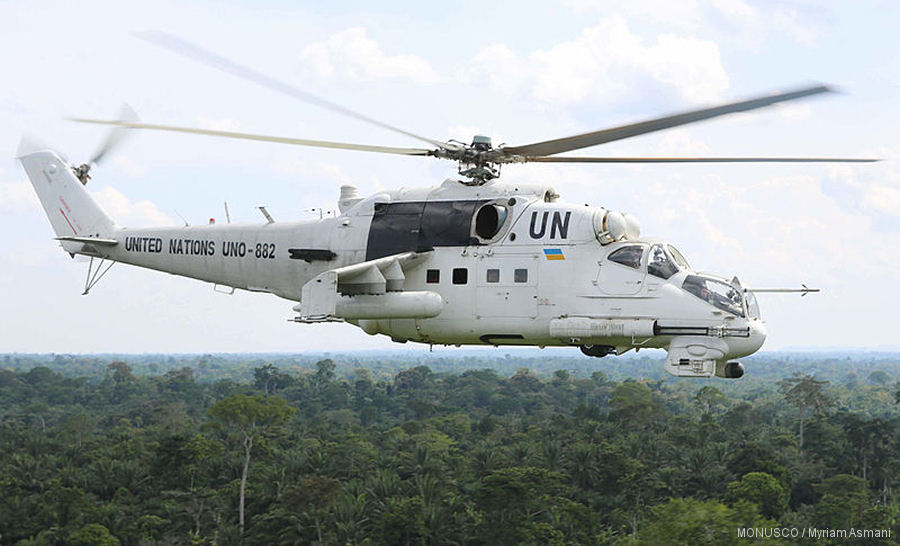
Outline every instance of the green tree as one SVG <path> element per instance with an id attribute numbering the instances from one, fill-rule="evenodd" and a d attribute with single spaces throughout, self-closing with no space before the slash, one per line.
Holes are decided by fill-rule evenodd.
<path id="1" fill-rule="evenodd" d="M 787 510 L 788 494 L 783 485 L 772 475 L 762 472 L 752 472 L 744 475 L 739 481 L 728 483 L 726 492 L 725 501 L 733 505 L 741 501 L 749 502 L 757 505 L 762 515 L 768 518 L 778 518 Z"/>
<path id="2" fill-rule="evenodd" d="M 610 404 L 613 409 L 610 416 L 615 420 L 635 426 L 643 426 L 648 424 L 663 412 L 663 405 L 654 398 L 652 390 L 647 384 L 632 381 L 628 381 L 619 385 L 613 392 Z"/>
<path id="3" fill-rule="evenodd" d="M 755 528 L 769 527 L 773 523 L 761 519 L 750 506 L 740 503 L 731 508 L 715 500 L 701 500 L 676 498 L 652 508 L 646 522 L 635 539 L 638 544 L 655 545 L 700 545 L 721 546 L 747 544 L 747 538 L 739 538 L 736 531 L 738 527 Z"/>
<path id="4" fill-rule="evenodd" d="M 887 385 L 892 377 L 888 373 L 882 370 L 876 370 L 869 374 L 867 378 L 867 382 L 874 385 Z"/>
<path id="5" fill-rule="evenodd" d="M 723 393 L 717 388 L 710 385 L 706 385 L 701 388 L 694 397 L 695 402 L 702 408 L 705 413 L 710 413 L 712 409 L 724 405 L 727 399 Z"/>
<path id="6" fill-rule="evenodd" d="M 354 393 L 357 399 L 361 401 L 372 396 L 374 393 L 374 383 L 372 379 L 372 374 L 370 370 L 363 368 L 355 370 Z"/>
<path id="7" fill-rule="evenodd" d="M 839 474 L 826 479 L 814 488 L 822 497 L 815 507 L 815 520 L 819 526 L 837 529 L 846 529 L 859 526 L 864 512 L 869 505 L 868 492 L 865 480 L 855 476 L 844 474 Z"/>
<path id="8" fill-rule="evenodd" d="M 275 379 L 278 374 L 278 368 L 271 363 L 267 363 L 262 366 L 253 369 L 253 374 L 255 382 L 255 386 L 262 389 L 264 393 L 268 395 L 270 391 L 270 386 L 274 386 Z"/>
<path id="9" fill-rule="evenodd" d="M 298 514 L 307 513 L 311 514 L 314 520 L 319 544 L 324 544 L 321 520 L 323 516 L 329 512 L 341 490 L 341 482 L 332 478 L 321 476 L 313 476 L 301 481 L 298 485 L 286 490 L 282 497 L 282 501 L 289 510 Z"/>
<path id="10" fill-rule="evenodd" d="M 514 386 L 515 389 L 522 393 L 542 391 L 543 384 L 540 379 L 531 372 L 528 368 L 520 367 L 515 374 L 508 380 L 510 385 Z"/>
<path id="11" fill-rule="evenodd" d="M 85 441 L 89 439 L 92 435 L 96 424 L 94 419 L 85 413 L 78 413 L 67 418 L 61 423 L 59 428 L 62 437 L 66 439 L 68 442 L 76 445 L 78 449 L 81 449 Z"/>
<path id="12" fill-rule="evenodd" d="M 560 504 L 565 491 L 562 474 L 532 467 L 512 467 L 495 471 L 481 480 L 475 495 L 479 507 L 485 514 L 482 531 L 482 537 L 487 543 L 498 544 L 517 544 L 530 543 L 538 524 L 551 518 L 549 512 L 554 512 Z"/>
<path id="13" fill-rule="evenodd" d="M 313 388 L 317 393 L 321 393 L 325 388 L 335 380 L 335 374 L 336 364 L 330 359 L 325 359 L 316 363 L 316 371 L 312 376 L 311 381 Z"/>
<path id="14" fill-rule="evenodd" d="M 794 377 L 779 381 L 779 389 L 787 401 L 799 409 L 799 424 L 798 447 L 801 455 L 803 451 L 804 433 L 804 426 L 807 414 L 810 410 L 817 414 L 833 404 L 831 399 L 823 392 L 823 388 L 831 382 L 818 379 L 811 375 L 801 375 L 796 373 Z"/>
<path id="15" fill-rule="evenodd" d="M 50 410 L 50 406 L 42 401 L 37 401 L 29 404 L 26 408 L 27 412 L 35 416 L 41 427 L 41 432 L 46 432 L 46 416 Z"/>
<path id="16" fill-rule="evenodd" d="M 71 546 L 119 546 L 120 542 L 106 527 L 100 524 L 93 523 L 86 525 L 70 534 L 66 543 Z"/>
<path id="17" fill-rule="evenodd" d="M 208 414 L 223 428 L 236 431 L 241 439 L 244 451 L 244 460 L 241 476 L 239 498 L 239 526 L 242 536 L 245 529 L 245 496 L 251 453 L 255 443 L 261 438 L 274 432 L 288 420 L 297 411 L 279 397 L 251 396 L 238 394 L 220 401 L 208 410 Z"/>
<path id="18" fill-rule="evenodd" d="M 127 363 L 120 361 L 114 361 L 107 366 L 108 371 L 112 373 L 112 378 L 115 384 L 120 384 L 135 381 L 135 378 L 130 367 Z"/>
<path id="19" fill-rule="evenodd" d="M 253 369 L 254 385 L 263 390 L 264 394 L 274 394 L 278 392 L 278 389 L 282 389 L 290 385 L 293 378 L 286 373 L 280 371 L 277 367 L 270 363 L 267 363 L 262 366 Z"/>
<path id="20" fill-rule="evenodd" d="M 388 544 L 402 546 L 425 543 L 426 530 L 424 518 L 424 502 L 422 498 L 417 496 L 407 498 L 395 496 L 387 499 L 374 521 L 372 538 L 376 544 Z"/>
<path id="21" fill-rule="evenodd" d="M 409 390 L 414 390 L 423 389 L 427 387 L 432 376 L 432 371 L 426 366 L 420 366 L 402 371 L 397 374 L 394 379 L 394 388 L 400 391 Z"/>

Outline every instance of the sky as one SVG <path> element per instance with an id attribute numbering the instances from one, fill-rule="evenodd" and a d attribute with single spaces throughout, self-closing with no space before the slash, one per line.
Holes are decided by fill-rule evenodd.
<path id="1" fill-rule="evenodd" d="M 892 2 L 597 1 L 583 0 L 504 2 L 191 2 L 0 1 L 0 229 L 8 241 L 0 249 L 0 352 L 282 352 L 383 349 L 422 350 L 423 346 L 399 345 L 344 324 L 304 325 L 289 323 L 293 303 L 267 294 L 217 294 L 209 284 L 117 264 L 89 295 L 81 296 L 87 264 L 62 252 L 15 155 L 20 138 L 27 134 L 79 163 L 89 158 L 105 136 L 105 128 L 66 122 L 67 117 L 111 118 L 124 101 L 145 121 L 314 139 L 418 147 L 419 142 L 295 100 L 197 64 L 140 40 L 135 31 L 167 31 L 319 96 L 417 134 L 469 142 L 476 132 L 492 136 L 494 143 L 525 144 L 821 82 L 838 86 L 839 93 L 620 141 L 580 152 L 585 155 L 759 155 L 879 157 L 881 163 L 852 165 L 507 165 L 502 174 L 505 180 L 551 183 L 564 200 L 629 212 L 640 220 L 644 234 L 670 239 L 698 270 L 738 276 L 746 287 L 821 287 L 820 295 L 760 295 L 769 336 L 765 349 L 898 348 L 900 235 L 900 12 Z M 146 132 L 130 136 L 94 173 L 89 189 L 120 226 L 139 227 L 223 220 L 226 201 L 234 221 L 263 221 L 256 207 L 264 204 L 276 220 L 313 219 L 317 209 L 335 210 L 340 184 L 354 184 L 364 196 L 385 188 L 434 185 L 455 174 L 455 164 L 440 161 Z"/>

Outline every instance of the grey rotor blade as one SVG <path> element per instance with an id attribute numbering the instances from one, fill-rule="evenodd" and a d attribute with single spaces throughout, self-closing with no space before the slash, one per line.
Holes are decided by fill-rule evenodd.
<path id="1" fill-rule="evenodd" d="M 540 157 L 526 157 L 523 162 L 570 163 L 764 163 L 864 163 L 881 161 L 881 159 L 863 158 L 829 158 L 789 157 L 557 157 Z"/>
<path id="2" fill-rule="evenodd" d="M 175 36 L 161 31 L 144 31 L 134 33 L 139 38 L 206 65 L 294 98 L 380 127 L 433 145 L 439 148 L 455 149 L 449 144 L 418 135 L 390 125 L 321 98 L 214 53 Z"/>
<path id="3" fill-rule="evenodd" d="M 127 129 L 120 127 L 113 127 L 108 133 L 106 138 L 90 160 L 88 164 L 96 164 L 100 163 L 109 151 L 117 146 L 127 135 Z M 132 108 L 126 104 L 123 104 L 118 113 L 118 121 L 129 122 L 136 122 L 140 120 Z"/>
<path id="4" fill-rule="evenodd" d="M 824 84 L 784 93 L 780 93 L 722 105 L 648 120 L 640 122 L 567 137 L 519 146 L 504 147 L 499 149 L 500 155 L 541 156 L 547 156 L 628 138 L 717 117 L 737 112 L 749 111 L 782 102 L 794 100 L 818 94 L 833 91 Z"/>
<path id="5" fill-rule="evenodd" d="M 140 129 L 187 133 L 238 139 L 280 143 L 286 144 L 327 148 L 352 150 L 403 155 L 424 156 L 432 155 L 432 151 L 427 149 L 390 147 L 304 139 L 225 131 L 144 123 L 110 120 L 103 120 L 79 118 L 68 118 L 74 122 L 108 125 L 124 129 Z"/>

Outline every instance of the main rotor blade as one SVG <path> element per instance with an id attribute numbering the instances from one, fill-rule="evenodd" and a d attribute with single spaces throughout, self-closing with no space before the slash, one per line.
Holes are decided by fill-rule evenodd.
<path id="1" fill-rule="evenodd" d="M 779 163 L 829 163 L 833 162 L 846 163 L 864 163 L 881 161 L 881 159 L 861 158 L 814 158 L 792 157 L 547 157 L 526 157 L 523 162 L 572 163 L 754 163 L 758 162 Z"/>
<path id="2" fill-rule="evenodd" d="M 819 85 L 790 92 L 775 94 L 704 109 L 695 110 L 636 123 L 562 138 L 519 146 L 505 147 L 499 149 L 507 155 L 538 156 L 547 156 L 637 136 L 737 112 L 749 111 L 782 102 L 794 100 L 818 94 L 833 91 L 828 86 Z"/>
<path id="3" fill-rule="evenodd" d="M 207 50 L 173 35 L 160 31 L 144 31 L 135 33 L 139 38 L 206 65 L 302 101 L 313 104 L 412 138 L 429 143 L 439 148 L 455 149 L 455 147 L 448 144 L 412 133 L 366 116 L 316 96 Z"/>
<path id="4" fill-rule="evenodd" d="M 107 125 L 127 129 L 143 129 L 196 134 L 229 138 L 279 143 L 326 148 L 343 149 L 393 154 L 421 156 L 427 156 L 432 154 L 432 150 L 424 149 L 391 147 L 324 141 L 283 137 L 215 130 L 142 123 L 112 120 L 102 120 L 79 118 L 68 118 L 72 121 L 84 123 Z"/>

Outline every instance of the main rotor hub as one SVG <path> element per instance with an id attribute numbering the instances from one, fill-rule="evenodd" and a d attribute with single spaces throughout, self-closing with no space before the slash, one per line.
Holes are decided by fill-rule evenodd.
<path id="1" fill-rule="evenodd" d="M 488 151 L 492 149 L 492 142 L 490 137 L 483 135 L 474 135 L 471 146 L 474 149 L 480 152 Z"/>
<path id="2" fill-rule="evenodd" d="M 459 174 L 469 179 L 462 183 L 472 186 L 479 186 L 499 176 L 499 165 L 490 160 L 490 153 L 493 148 L 491 138 L 484 135 L 474 135 L 471 145 L 465 148 L 458 157 L 458 170 Z"/>
<path id="3" fill-rule="evenodd" d="M 469 179 L 462 183 L 472 186 L 479 186 L 499 176 L 499 164 L 492 160 L 495 154 L 491 153 L 493 149 L 491 137 L 483 135 L 474 135 L 471 145 L 465 147 L 456 154 L 454 158 L 459 162 L 458 169 L 459 174 Z"/>

